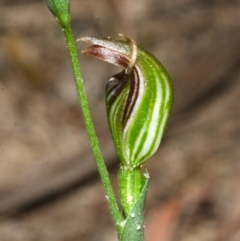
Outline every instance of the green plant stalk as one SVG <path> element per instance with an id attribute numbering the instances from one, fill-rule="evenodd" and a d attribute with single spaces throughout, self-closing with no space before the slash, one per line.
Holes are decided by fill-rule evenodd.
<path id="1" fill-rule="evenodd" d="M 125 37 L 121 40 L 86 37 L 79 39 L 93 45 L 82 52 L 88 54 L 116 65 L 122 66 L 124 70 L 118 74 L 111 77 L 106 88 L 106 102 L 108 119 L 115 146 L 121 162 L 121 168 L 119 174 L 119 185 L 123 215 L 120 213 L 105 164 L 101 153 L 91 117 L 78 59 L 75 43 L 71 29 L 70 18 L 70 8 L 68 0 L 46 0 L 48 7 L 62 27 L 69 52 L 80 105 L 81 107 L 92 150 L 96 161 L 97 166 L 107 197 L 110 209 L 117 232 L 119 241 L 144 241 L 144 209 L 148 186 L 149 175 L 146 170 L 142 176 L 140 165 L 156 152 L 167 124 L 172 105 L 173 95 L 171 80 L 165 69 L 157 59 L 149 53 L 140 47 L 136 45 L 135 41 Z"/>
<path id="2" fill-rule="evenodd" d="M 122 229 L 121 224 L 123 218 L 119 210 L 115 196 L 110 181 L 109 175 L 105 164 L 103 159 L 94 127 L 91 116 L 87 99 L 86 92 L 84 87 L 83 80 L 81 73 L 76 47 L 70 24 L 65 27 L 64 26 L 63 31 L 67 45 L 70 57 L 72 68 L 78 95 L 79 103 L 81 107 L 85 124 L 93 153 L 99 173 L 105 190 L 106 196 L 112 216 L 118 235 L 118 237 Z"/>

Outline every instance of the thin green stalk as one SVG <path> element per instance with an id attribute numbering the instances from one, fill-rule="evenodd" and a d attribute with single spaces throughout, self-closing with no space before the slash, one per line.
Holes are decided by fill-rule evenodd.
<path id="1" fill-rule="evenodd" d="M 109 175 L 100 150 L 99 146 L 98 141 L 94 127 L 91 116 L 87 99 L 86 92 L 84 86 L 79 63 L 76 47 L 70 24 L 69 26 L 64 27 L 63 30 L 68 48 L 69 53 L 74 77 L 78 95 L 79 103 L 81 107 L 85 124 L 93 153 L 99 173 L 105 190 L 107 199 L 109 204 L 109 206 L 118 235 L 122 229 L 120 225 L 123 220 L 123 218 L 119 210 L 117 203 L 110 181 Z"/>
<path id="2" fill-rule="evenodd" d="M 106 61 L 123 67 L 125 70 L 111 78 L 110 84 L 108 83 L 106 90 L 106 100 L 108 120 L 117 152 L 120 158 L 122 167 L 119 176 L 121 202 L 124 212 L 124 218 L 120 213 L 105 164 L 101 153 L 91 117 L 78 59 L 75 43 L 71 29 L 70 18 L 70 9 L 69 0 L 46 0 L 49 8 L 61 26 L 63 30 L 68 48 L 79 100 L 83 115 L 91 146 L 99 173 L 106 193 L 110 209 L 117 232 L 119 241 L 144 241 L 144 211 L 145 201 L 148 189 L 148 182 L 149 176 L 147 172 L 142 175 L 139 166 L 155 153 L 159 145 L 167 123 L 172 106 L 173 94 L 171 79 L 162 64 L 152 55 L 140 47 L 138 47 L 134 41 L 125 37 L 125 41 L 120 41 L 108 38 L 106 39 L 87 37 L 81 38 L 80 40 L 93 44 L 83 52 Z M 150 135 L 145 132 L 149 129 Z M 129 98 L 128 92 L 132 94 Z M 111 83 L 114 78 L 114 85 Z M 99 47 L 102 51 L 97 51 Z M 133 74 L 132 68 L 136 74 Z M 135 76 L 141 76 L 140 79 Z"/>

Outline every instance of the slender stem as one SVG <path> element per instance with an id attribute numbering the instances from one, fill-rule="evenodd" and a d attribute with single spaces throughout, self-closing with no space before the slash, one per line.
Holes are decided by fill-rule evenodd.
<path id="1" fill-rule="evenodd" d="M 63 28 L 63 30 L 68 48 L 76 86 L 78 95 L 79 103 L 81 107 L 85 124 L 93 153 L 99 173 L 106 193 L 109 206 L 118 235 L 121 230 L 120 223 L 124 220 L 119 210 L 117 203 L 110 181 L 109 175 L 100 150 L 99 146 L 98 141 L 94 127 L 91 116 L 87 99 L 86 92 L 84 86 L 79 63 L 76 47 L 70 24 L 67 27 Z"/>

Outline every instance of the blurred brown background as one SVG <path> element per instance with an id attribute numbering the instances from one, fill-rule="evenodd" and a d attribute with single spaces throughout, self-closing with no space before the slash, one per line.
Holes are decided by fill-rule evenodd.
<path id="1" fill-rule="evenodd" d="M 240 0 L 137 0 L 105 0 L 101 1 L 71 0 L 72 27 L 76 38 L 81 36 L 116 37 L 122 32 L 150 51 L 160 59 L 172 76 L 175 89 L 175 98 L 174 107 L 169 126 L 159 151 L 146 165 L 151 175 L 149 193 L 146 206 L 146 241 L 240 241 L 240 75 Z M 61 30 L 47 8 L 43 0 L 0 0 L 0 241 L 114 241 L 116 237 L 103 192 L 90 149 L 79 108 L 65 44 Z M 119 69 L 89 57 L 81 56 L 80 52 L 86 45 L 78 42 L 81 65 L 94 121 L 104 155 L 109 168 L 113 184 L 117 188 L 116 175 L 119 164 L 111 140 L 106 122 L 104 102 L 104 86 L 109 76 L 116 73 Z"/>

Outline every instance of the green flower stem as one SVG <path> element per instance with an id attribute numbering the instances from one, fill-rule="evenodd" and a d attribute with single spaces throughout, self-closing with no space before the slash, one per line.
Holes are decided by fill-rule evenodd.
<path id="1" fill-rule="evenodd" d="M 124 220 L 119 210 L 113 190 L 110 181 L 109 175 L 105 164 L 99 146 L 98 141 L 94 127 L 91 116 L 87 99 L 86 92 L 84 86 L 79 63 L 76 47 L 70 24 L 67 26 L 63 27 L 63 30 L 68 48 L 76 86 L 79 100 L 79 103 L 81 107 L 85 124 L 90 141 L 91 146 L 96 163 L 99 172 L 106 194 L 107 199 L 109 204 L 109 206 L 118 235 L 120 234 L 121 228 L 120 224 Z"/>

